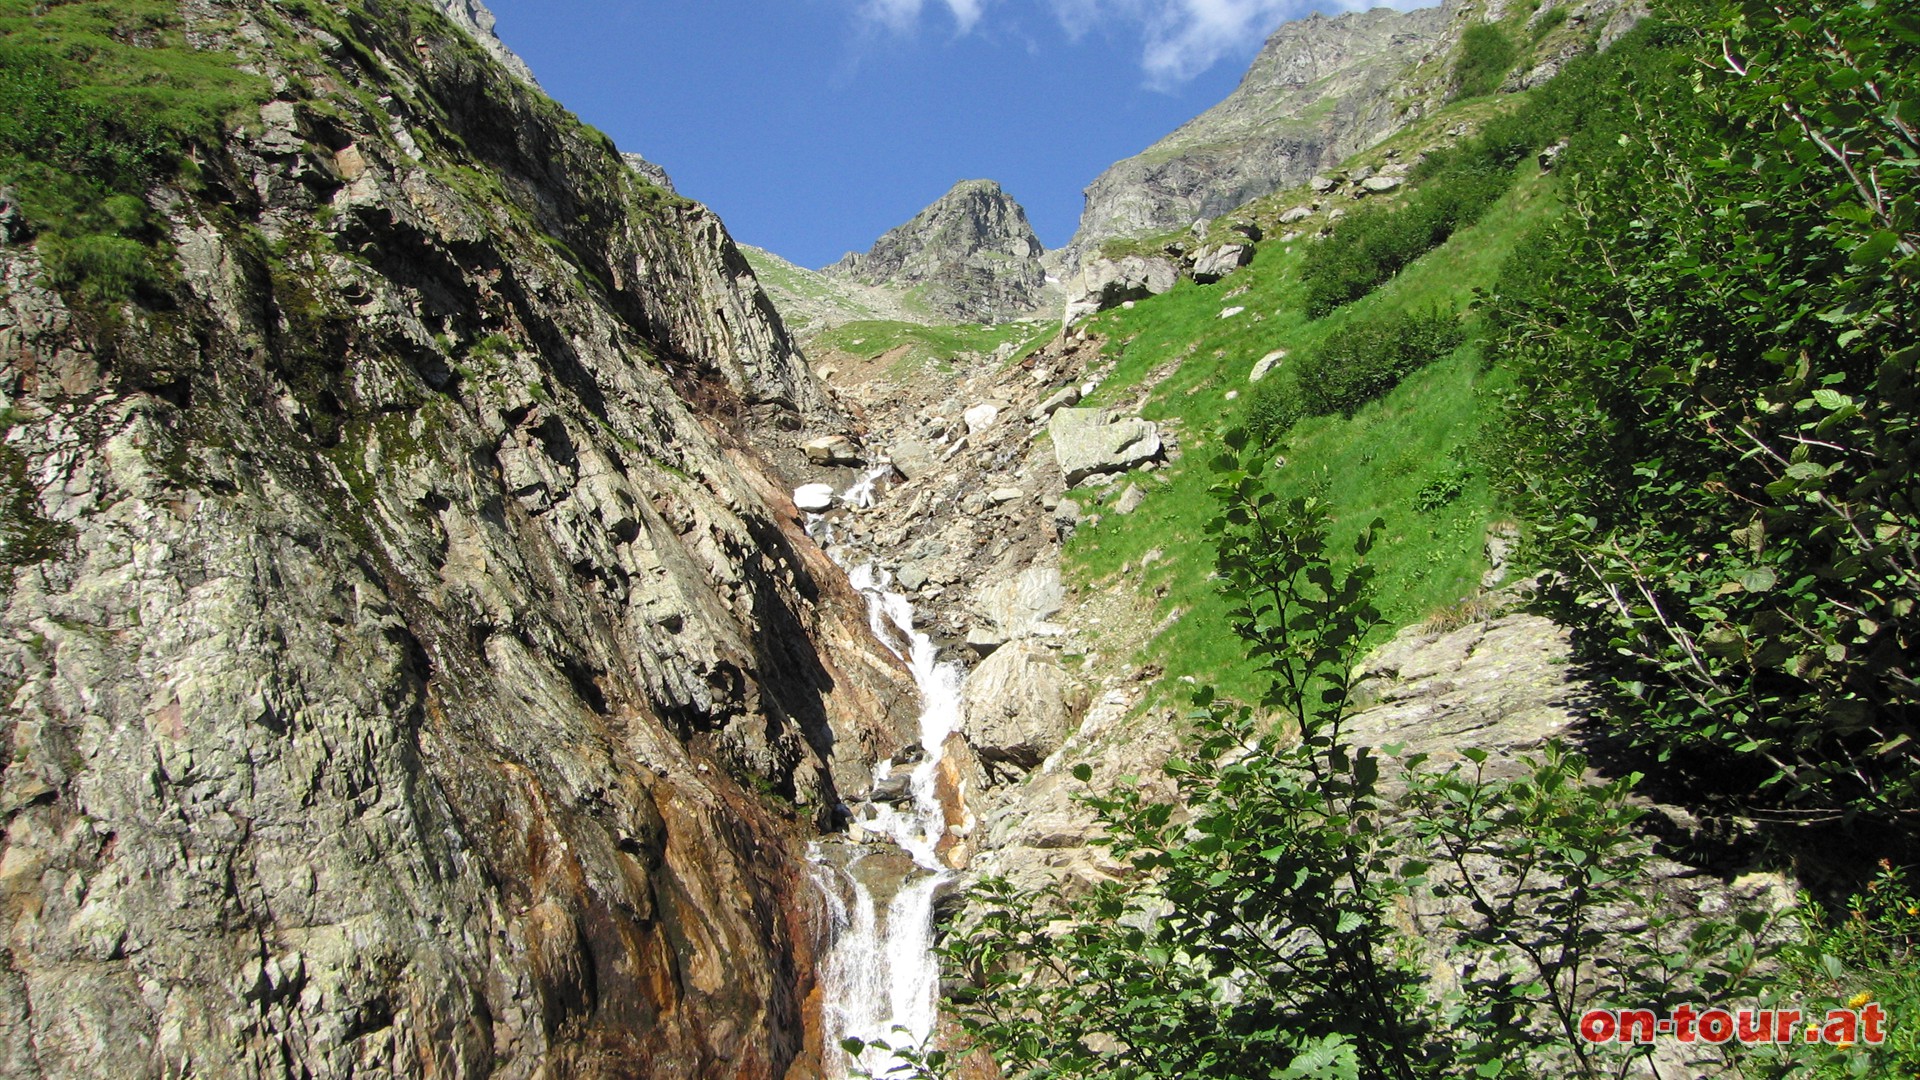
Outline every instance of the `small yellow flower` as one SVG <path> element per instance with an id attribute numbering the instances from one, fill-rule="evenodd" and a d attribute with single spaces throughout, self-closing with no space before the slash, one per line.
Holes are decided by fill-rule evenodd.
<path id="1" fill-rule="evenodd" d="M 1845 1050 L 1854 1046 L 1853 1041 L 1842 1041 L 1834 1045 L 1839 1049 Z"/>
<path id="2" fill-rule="evenodd" d="M 1920 905 L 1909 905 L 1907 909 L 1907 914 L 1911 916 L 1920 916 Z"/>
<path id="3" fill-rule="evenodd" d="M 1868 991 L 1862 991 L 1851 998 L 1848 1002 L 1848 1007 L 1856 1010 L 1861 1008 L 1873 1000 L 1873 994 Z"/>

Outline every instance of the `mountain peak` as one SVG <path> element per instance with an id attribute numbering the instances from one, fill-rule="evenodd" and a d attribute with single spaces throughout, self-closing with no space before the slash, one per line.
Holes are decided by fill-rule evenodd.
<path id="1" fill-rule="evenodd" d="M 867 253 L 852 253 L 824 271 L 828 274 L 872 285 L 911 289 L 930 314 L 968 321 L 999 321 L 1030 313 L 1041 305 L 1047 277 L 1042 262 L 1045 251 L 1020 204 L 991 179 L 962 180 L 911 220 L 883 235 Z"/>

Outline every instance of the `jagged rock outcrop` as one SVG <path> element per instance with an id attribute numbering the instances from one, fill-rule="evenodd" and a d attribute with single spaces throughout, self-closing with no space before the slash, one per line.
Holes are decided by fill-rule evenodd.
<path id="1" fill-rule="evenodd" d="M 628 152 L 621 155 L 623 160 L 634 172 L 653 185 L 670 194 L 676 194 L 677 190 L 666 170 L 661 166 L 636 153 Z"/>
<path id="2" fill-rule="evenodd" d="M 1088 703 L 1086 688 L 1071 678 L 1055 658 L 1053 651 L 1030 641 L 1017 641 L 994 651 L 972 673 L 965 687 L 965 739 L 991 774 L 1030 771 L 1061 746 L 1076 726 Z"/>
<path id="3" fill-rule="evenodd" d="M 1032 313 L 1046 300 L 1045 249 L 1036 236 L 1022 207 L 991 180 L 963 181 L 908 222 L 886 233 L 866 254 L 850 254 L 823 273 L 868 285 L 911 290 L 911 299 L 934 315 L 959 321 L 996 322 Z"/>
<path id="4" fill-rule="evenodd" d="M 495 31 L 497 20 L 493 13 L 478 0 L 431 0 L 432 5 L 454 24 L 462 29 L 491 56 L 514 75 L 531 86 L 538 86 L 537 82 L 529 66 L 499 38 Z"/>
<path id="5" fill-rule="evenodd" d="M 1525 20 L 1504 0 L 1484 4 L 1445 0 L 1441 4 L 1402 12 L 1382 7 L 1331 18 L 1317 14 L 1281 26 L 1272 34 L 1233 94 L 1142 152 L 1109 168 L 1086 189 L 1086 204 L 1078 230 L 1062 254 L 1068 271 L 1088 263 L 1108 240 L 1168 233 L 1227 213 L 1270 193 L 1312 182 L 1316 192 L 1332 189 L 1333 183 L 1317 174 L 1376 144 L 1443 104 L 1453 89 L 1452 66 L 1463 31 L 1478 22 L 1500 22 L 1521 52 L 1505 91 L 1538 86 L 1583 50 L 1607 47 L 1645 14 L 1645 6 L 1625 0 L 1569 0 L 1539 4 Z M 1380 192 L 1399 186 L 1386 176 L 1355 192 Z M 1540 22 L 1554 9 L 1564 12 L 1551 25 Z"/>
<path id="6" fill-rule="evenodd" d="M 1074 274 L 1068 287 L 1064 323 L 1070 325 L 1089 315 L 1132 301 L 1140 300 L 1170 291 L 1179 281 L 1180 267 L 1170 259 L 1154 256 L 1128 256 L 1119 259 L 1091 258 Z"/>
<path id="7" fill-rule="evenodd" d="M 800 1077 L 810 1075 L 815 913 L 799 838 L 912 727 L 912 683 L 868 632 L 862 601 L 799 528 L 784 482 L 749 438 L 796 462 L 805 437 L 844 429 L 715 216 L 636 180 L 612 148 L 423 7 L 366 4 L 350 22 L 310 6 L 198 0 L 179 9 L 190 37 L 263 74 L 276 95 L 242 131 L 196 150 L 195 182 L 151 191 L 173 252 L 163 296 L 140 308 L 51 292 L 31 238 L 12 228 L 0 258 L 0 496 L 37 529 L 0 567 L 0 941 L 0 1076 L 55 1077 Z"/>
<path id="8" fill-rule="evenodd" d="M 1129 417 L 1115 417 L 1102 409 L 1062 408 L 1053 413 L 1048 425 L 1056 459 L 1068 487 L 1094 476 L 1122 472 L 1158 457 L 1163 449 L 1157 425 L 1144 419 Z"/>
<path id="9" fill-rule="evenodd" d="M 1330 18 L 1317 14 L 1283 25 L 1271 36 L 1237 89 L 1226 99 L 1138 155 L 1113 165 L 1088 187 L 1082 221 L 1067 250 L 1070 263 L 1076 265 L 1108 239 L 1164 232 L 1230 211 L 1255 198 L 1300 183 L 1401 127 L 1406 121 L 1393 96 L 1405 70 L 1442 50 L 1449 19 L 1440 7 L 1401 12 L 1382 8 Z"/>

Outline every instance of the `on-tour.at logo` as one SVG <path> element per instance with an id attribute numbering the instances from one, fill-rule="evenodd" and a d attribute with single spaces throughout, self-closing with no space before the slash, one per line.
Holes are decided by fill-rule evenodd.
<path id="1" fill-rule="evenodd" d="M 1683 1044 L 1787 1044 L 1800 1043 L 1841 1047 L 1860 1045 L 1878 1046 L 1886 1041 L 1887 1015 L 1881 1006 L 1864 993 L 1849 1002 L 1849 1007 L 1810 1013 L 1797 1009 L 1719 1008 L 1698 1009 L 1690 1005 L 1679 1005 L 1666 1017 L 1646 1009 L 1593 1009 L 1583 1014 L 1579 1026 L 1580 1038 L 1591 1044 L 1615 1043 L 1645 1045 L 1667 1038 Z"/>

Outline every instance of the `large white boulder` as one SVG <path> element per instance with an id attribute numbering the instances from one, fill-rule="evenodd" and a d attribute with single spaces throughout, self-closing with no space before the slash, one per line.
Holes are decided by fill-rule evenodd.
<path id="1" fill-rule="evenodd" d="M 1064 408 L 1054 412 L 1048 426 L 1057 461 L 1069 487 L 1091 476 L 1123 471 L 1159 456 L 1163 449 L 1156 424 L 1139 418 L 1114 419 L 1100 409 Z"/>

